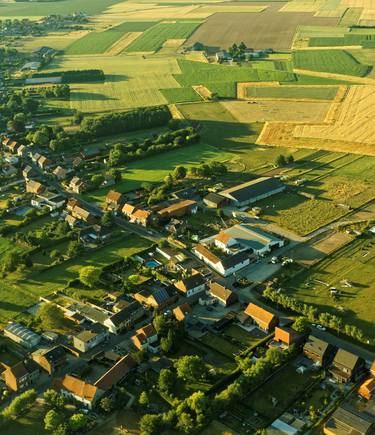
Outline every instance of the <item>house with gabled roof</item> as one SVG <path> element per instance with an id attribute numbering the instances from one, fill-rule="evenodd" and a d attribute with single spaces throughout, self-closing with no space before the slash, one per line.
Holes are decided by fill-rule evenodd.
<path id="1" fill-rule="evenodd" d="M 161 287 L 154 290 L 143 289 L 133 295 L 134 299 L 139 302 L 143 305 L 149 308 L 156 309 L 162 309 L 174 303 L 179 297 L 173 292 L 171 288 L 165 287 Z"/>
<path id="2" fill-rule="evenodd" d="M 340 348 L 337 352 L 334 358 L 331 366 L 329 371 L 333 378 L 339 382 L 344 383 L 357 379 L 359 375 L 363 373 L 365 362 L 362 358 L 352 353 Z"/>
<path id="3" fill-rule="evenodd" d="M 203 276 L 198 271 L 193 271 L 193 273 L 190 277 L 184 278 L 174 284 L 178 291 L 180 291 L 183 295 L 187 297 L 191 297 L 197 294 L 204 292 L 206 288 L 206 281 Z"/>
<path id="4" fill-rule="evenodd" d="M 133 357 L 129 353 L 119 359 L 117 362 L 94 383 L 94 386 L 99 389 L 106 392 L 110 391 L 111 389 L 119 384 L 128 376 L 133 372 L 137 365 L 137 364 Z"/>
<path id="5" fill-rule="evenodd" d="M 311 360 L 317 365 L 324 367 L 328 365 L 331 362 L 336 350 L 333 346 L 325 341 L 318 338 L 313 335 L 310 335 L 307 340 L 304 346 L 303 351 L 304 355 Z"/>
<path id="6" fill-rule="evenodd" d="M 53 163 L 52 160 L 47 157 L 42 155 L 38 160 L 37 163 L 40 168 L 44 170 L 45 170 L 52 166 Z"/>
<path id="7" fill-rule="evenodd" d="M 149 223 L 151 218 L 151 212 L 145 210 L 137 209 L 131 214 L 130 218 L 130 222 L 146 227 Z"/>
<path id="8" fill-rule="evenodd" d="M 250 264 L 250 258 L 247 252 L 243 251 L 237 253 L 232 255 L 224 255 L 220 257 L 214 252 L 209 249 L 206 245 L 201 244 L 197 244 L 193 249 L 193 253 L 201 260 L 218 273 L 223 276 L 226 277 L 231 275 L 242 269 Z"/>
<path id="9" fill-rule="evenodd" d="M 45 188 L 41 183 L 35 180 L 27 180 L 26 183 L 26 192 L 36 194 L 40 194 L 44 192 Z"/>
<path id="10" fill-rule="evenodd" d="M 103 323 L 106 328 L 112 333 L 116 334 L 124 330 L 132 327 L 136 322 L 142 318 L 145 312 L 144 307 L 137 301 L 132 302 L 120 311 L 112 315 L 106 319 Z"/>
<path id="11" fill-rule="evenodd" d="M 152 353 L 157 353 L 159 350 L 159 346 L 157 345 L 158 341 L 158 335 L 153 325 L 149 324 L 137 330 L 135 334 L 131 338 L 134 345 L 138 350 L 143 350 L 148 351 Z"/>
<path id="12" fill-rule="evenodd" d="M 21 361 L 16 364 L 12 366 L 7 366 L 2 374 L 2 376 L 8 388 L 15 392 L 22 391 L 26 389 L 31 387 L 36 381 L 39 377 L 39 367 L 31 360 L 24 360 L 26 361 Z"/>
<path id="13" fill-rule="evenodd" d="M 207 293 L 212 297 L 217 300 L 219 304 L 225 307 L 232 305 L 238 302 L 238 297 L 236 293 L 215 281 L 210 281 L 208 284 L 208 288 Z"/>
<path id="14" fill-rule="evenodd" d="M 115 191 L 112 190 L 107 193 L 106 198 L 106 202 L 109 208 L 116 210 L 117 210 L 123 205 L 124 201 L 124 197 L 122 193 Z"/>
<path id="15" fill-rule="evenodd" d="M 62 346 L 58 345 L 51 348 L 45 348 L 39 349 L 33 352 L 31 356 L 34 361 L 50 375 L 58 370 L 66 364 L 66 352 Z"/>
<path id="16" fill-rule="evenodd" d="M 363 412 L 362 413 L 347 405 L 343 405 L 338 408 L 329 418 L 324 425 L 323 431 L 325 435 L 367 435 L 374 434 L 374 419 L 369 415 Z"/>
<path id="17" fill-rule="evenodd" d="M 301 334 L 289 327 L 283 326 L 285 327 L 277 326 L 275 328 L 275 332 L 274 341 L 282 344 L 287 347 L 291 346 L 293 344 L 301 343 L 301 342 L 303 338 L 303 334 Z"/>
<path id="18" fill-rule="evenodd" d="M 177 321 L 185 321 L 188 317 L 192 315 L 192 309 L 190 305 L 187 303 L 183 303 L 185 304 L 182 304 L 173 309 L 173 313 Z"/>
<path id="19" fill-rule="evenodd" d="M 358 394 L 362 397 L 367 400 L 371 400 L 375 395 L 375 378 L 371 377 L 371 378 L 366 379 L 360 386 L 358 390 Z"/>
<path id="20" fill-rule="evenodd" d="M 245 314 L 249 316 L 258 327 L 265 332 L 272 332 L 279 323 L 279 319 L 277 315 L 253 303 L 249 303 L 245 310 Z"/>
<path id="21" fill-rule="evenodd" d="M 22 176 L 26 179 L 28 179 L 28 180 L 37 176 L 37 173 L 34 168 L 33 168 L 29 165 L 25 166 L 25 167 L 22 172 Z"/>
<path id="22" fill-rule="evenodd" d="M 79 194 L 84 192 L 86 191 L 88 186 L 87 186 L 86 182 L 77 176 L 76 176 L 72 178 L 69 184 L 69 189 L 74 192 Z"/>
<path id="23" fill-rule="evenodd" d="M 56 387 L 60 390 L 60 392 L 63 396 L 68 398 L 73 399 L 79 402 L 88 409 L 92 409 L 98 401 L 104 394 L 106 391 L 92 384 L 86 382 L 76 377 L 66 374 L 61 380 L 56 383 Z"/>
<path id="24" fill-rule="evenodd" d="M 180 201 L 176 202 L 158 211 L 158 215 L 162 218 L 180 217 L 189 214 L 195 214 L 198 209 L 198 205 L 196 201 L 187 199 Z"/>
<path id="25" fill-rule="evenodd" d="M 54 169 L 53 173 L 57 178 L 58 180 L 62 180 L 66 179 L 68 173 L 67 169 L 64 168 L 60 166 L 58 166 Z"/>

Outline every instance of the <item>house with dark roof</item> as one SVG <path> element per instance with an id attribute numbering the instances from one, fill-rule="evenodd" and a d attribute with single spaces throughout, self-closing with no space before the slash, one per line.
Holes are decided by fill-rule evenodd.
<path id="1" fill-rule="evenodd" d="M 182 280 L 178 281 L 174 284 L 178 291 L 180 291 L 183 295 L 187 297 L 191 297 L 197 294 L 204 292 L 206 287 L 206 281 L 202 275 L 199 272 L 195 271 L 190 277 L 184 278 Z"/>
<path id="2" fill-rule="evenodd" d="M 39 377 L 39 369 L 38 365 L 34 362 L 30 360 L 21 361 L 13 366 L 8 366 L 2 374 L 2 376 L 8 388 L 16 392 L 24 390 L 32 386 Z"/>
<path id="3" fill-rule="evenodd" d="M 223 276 L 226 277 L 231 275 L 242 269 L 250 264 L 250 258 L 248 252 L 242 251 L 232 255 L 224 255 L 220 257 L 217 254 L 210 250 L 208 246 L 201 244 L 197 244 L 193 249 L 193 253 L 201 260 L 218 273 Z"/>
<path id="4" fill-rule="evenodd" d="M 224 190 L 218 193 L 222 196 L 226 198 L 235 206 L 240 207 L 248 205 L 281 192 L 287 187 L 279 179 L 270 177 L 261 177 Z"/>
<path id="5" fill-rule="evenodd" d="M 212 192 L 208 193 L 203 199 L 203 203 L 209 208 L 217 209 L 225 205 L 226 201 L 229 201 L 224 197 L 216 193 Z"/>
<path id="6" fill-rule="evenodd" d="M 52 348 L 43 349 L 39 349 L 33 352 L 31 356 L 34 361 L 50 375 L 54 373 L 66 364 L 66 352 L 62 346 L 59 345 Z"/>
<path id="7" fill-rule="evenodd" d="M 155 290 L 145 289 L 138 292 L 133 295 L 134 299 L 149 308 L 156 309 L 162 309 L 176 302 L 179 296 L 171 288 L 167 287 L 161 287 Z"/>
<path id="8" fill-rule="evenodd" d="M 217 300 L 219 304 L 225 307 L 232 305 L 238 302 L 238 297 L 236 293 L 215 281 L 210 281 L 208 284 L 208 288 L 207 293 L 212 297 Z"/>
<path id="9" fill-rule="evenodd" d="M 121 383 L 128 376 L 133 372 L 137 365 L 136 361 L 133 358 L 129 353 L 121 358 L 106 372 L 94 383 L 95 387 L 102 391 L 108 392 L 114 387 Z"/>
<path id="10" fill-rule="evenodd" d="M 325 367 L 331 362 L 336 350 L 332 345 L 312 335 L 310 335 L 307 340 L 304 346 L 303 351 L 304 355 L 311 360 L 317 365 Z"/>
<path id="11" fill-rule="evenodd" d="M 145 312 L 144 308 L 138 301 L 134 301 L 120 311 L 112 315 L 106 319 L 103 323 L 106 328 L 112 333 L 116 334 L 126 329 L 130 329 L 136 322 L 142 318 Z"/>
<path id="12" fill-rule="evenodd" d="M 339 382 L 344 383 L 357 379 L 358 377 L 363 371 L 365 364 L 364 360 L 358 356 L 352 353 L 340 348 L 337 352 L 334 358 L 331 366 L 329 371 L 333 378 Z"/>
<path id="13" fill-rule="evenodd" d="M 249 303 L 245 310 L 245 314 L 249 316 L 256 325 L 262 330 L 266 332 L 272 332 L 279 323 L 279 319 L 276 315 L 269 311 L 253 303 Z"/>
<path id="14" fill-rule="evenodd" d="M 361 413 L 348 406 L 340 406 L 330 417 L 325 424 L 323 431 L 325 435 L 367 435 L 374 434 L 374 419 L 365 413 Z"/>

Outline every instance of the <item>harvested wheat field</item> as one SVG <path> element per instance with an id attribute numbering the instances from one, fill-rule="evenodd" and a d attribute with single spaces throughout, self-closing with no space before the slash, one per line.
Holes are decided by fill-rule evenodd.
<path id="1" fill-rule="evenodd" d="M 268 100 L 251 103 L 246 101 L 230 101 L 221 103 L 238 121 L 243 123 L 258 122 L 273 122 L 271 121 L 310 123 L 323 122 L 330 106 L 329 102 L 316 102 Z"/>
<path id="2" fill-rule="evenodd" d="M 114 55 L 118 55 L 119 54 L 140 36 L 144 32 L 129 32 L 123 37 L 110 47 L 106 52 L 106 54 Z"/>
<path id="3" fill-rule="evenodd" d="M 258 144 L 266 145 L 298 147 L 321 149 L 327 149 L 331 151 L 349 152 L 358 154 L 375 155 L 375 86 L 353 86 L 349 90 L 345 99 L 340 103 L 334 103 L 333 110 L 328 111 L 325 123 L 314 125 L 304 125 L 289 123 L 266 123 L 257 141 Z"/>
<path id="4" fill-rule="evenodd" d="M 321 126 L 297 126 L 294 131 L 294 135 L 298 137 L 319 138 L 333 140 L 343 140 L 370 144 L 374 145 L 375 152 L 375 87 L 371 86 L 352 86 L 347 95 L 347 96 L 341 104 L 336 115 L 336 119 L 333 125 Z"/>
<path id="5" fill-rule="evenodd" d="M 189 46 L 199 41 L 210 47 L 215 47 L 226 48 L 234 42 L 244 41 L 247 45 L 256 49 L 271 47 L 276 50 L 290 48 L 296 31 L 298 26 L 308 25 L 321 26 L 335 26 L 338 22 L 339 18 L 328 18 L 314 17 L 312 13 L 288 13 L 278 12 L 283 3 L 273 3 L 264 11 L 260 13 L 217 13 L 208 18 L 187 41 L 186 45 Z"/>

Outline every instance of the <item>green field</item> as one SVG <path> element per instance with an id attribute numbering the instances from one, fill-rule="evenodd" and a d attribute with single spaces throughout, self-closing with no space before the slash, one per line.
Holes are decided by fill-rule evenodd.
<path id="1" fill-rule="evenodd" d="M 175 58 L 148 57 L 145 59 L 138 55 L 126 56 L 109 56 L 105 55 L 87 56 L 65 55 L 49 65 L 49 71 L 75 70 L 84 69 L 89 65 L 93 68 L 101 68 L 106 75 L 105 83 L 93 83 L 71 84 L 71 101 L 49 101 L 50 106 L 65 107 L 76 109 L 83 112 L 98 112 L 122 110 L 131 108 L 166 104 L 167 100 L 159 89 L 175 88 L 179 85 L 172 75 L 181 72 Z"/>
<path id="2" fill-rule="evenodd" d="M 348 75 L 363 77 L 369 73 L 370 69 L 369 65 L 364 65 L 360 63 L 349 53 L 344 50 L 314 50 L 310 51 L 293 51 L 293 61 L 295 68 L 316 71 Z"/>
<path id="3" fill-rule="evenodd" d="M 306 235 L 342 216 L 347 213 L 346 209 L 338 207 L 331 201 L 320 199 L 309 199 L 295 193 L 280 193 L 255 204 L 263 209 L 262 217 L 290 230 L 295 232 L 300 235 Z"/>
<path id="4" fill-rule="evenodd" d="M 125 49 L 125 52 L 151 52 L 159 50 L 168 39 L 187 39 L 202 22 L 186 22 L 182 21 L 180 22 L 169 22 L 160 23 L 147 30 L 138 38 Z"/>
<path id="5" fill-rule="evenodd" d="M 355 25 L 357 25 L 361 16 L 362 12 L 362 8 L 360 7 L 349 7 L 345 12 L 341 18 L 340 21 L 339 25 L 342 26 L 349 27 Z"/>
<path id="6" fill-rule="evenodd" d="M 0 310 L 0 321 L 4 322 L 37 302 L 40 295 L 46 295 L 55 291 L 63 289 L 71 279 L 76 278 L 80 269 L 84 266 L 88 265 L 103 266 L 110 264 L 122 257 L 128 257 L 147 248 L 150 244 L 150 242 L 137 236 L 126 234 L 123 239 L 91 252 L 86 252 L 79 257 L 68 261 L 42 272 L 37 270 L 27 270 L 10 274 L 6 278 L 2 280 Z"/>
<path id="7" fill-rule="evenodd" d="M 88 0 L 69 0 L 45 2 L 47 1 L 17 2 L 14 3 L 2 0 L 0 2 L 0 16 L 9 17 L 37 17 L 55 14 L 67 15 L 79 11 L 83 11 L 91 15 L 98 14 L 111 6 L 120 2 L 122 0 L 102 0 L 98 1 Z"/>
<path id="8" fill-rule="evenodd" d="M 360 34 L 351 32 L 346 34 L 342 37 L 313 37 L 309 39 L 309 46 L 319 47 L 332 46 L 342 46 L 361 45 L 366 48 L 375 48 L 375 34 Z"/>
<path id="9" fill-rule="evenodd" d="M 65 54 L 71 55 L 94 54 L 98 54 L 103 53 L 107 50 L 117 41 L 129 32 L 142 32 L 156 24 L 153 22 L 136 22 L 125 22 L 102 32 L 96 32 L 94 31 L 75 41 L 64 50 Z"/>
<path id="10" fill-rule="evenodd" d="M 241 67 L 212 64 L 205 63 L 180 59 L 178 62 L 181 70 L 181 74 L 175 74 L 174 77 L 183 87 L 194 85 L 206 85 L 211 91 L 210 87 L 211 83 L 225 82 L 227 83 L 256 81 L 294 81 L 295 79 L 294 74 L 285 71 L 281 71 L 264 69 L 257 69 L 246 66 Z"/>
<path id="11" fill-rule="evenodd" d="M 196 92 L 190 87 L 183 88 L 177 88 L 165 89 L 161 89 L 161 93 L 162 93 L 169 103 L 179 103 L 188 102 L 201 101 L 202 99 L 197 92 Z"/>
<path id="12" fill-rule="evenodd" d="M 147 181 L 153 183 L 161 182 L 176 166 L 180 164 L 188 167 L 199 165 L 201 163 L 213 160 L 221 161 L 225 161 L 231 158 L 232 154 L 211 146 L 203 144 L 197 144 L 164 153 L 134 162 L 128 164 L 122 174 L 122 182 L 116 184 L 116 190 L 122 192 L 127 192 L 139 188 L 142 183 Z M 106 188 L 83 195 L 86 200 L 102 202 L 110 188 Z"/>
<path id="13" fill-rule="evenodd" d="M 297 86 L 293 87 L 285 86 L 279 87 L 251 87 L 247 88 L 247 97 L 264 98 L 277 98 L 304 99 L 330 100 L 334 99 L 337 93 L 338 87 L 321 87 L 323 88 Z"/>
<path id="14" fill-rule="evenodd" d="M 375 268 L 375 248 L 370 239 L 359 238 L 328 257 L 310 269 L 282 284 L 288 293 L 299 300 L 315 306 L 323 311 L 330 311 L 344 318 L 344 324 L 354 324 L 364 331 L 370 338 L 375 339 L 375 328 L 373 306 L 375 302 L 375 282 L 373 278 L 373 272 Z M 332 285 L 341 291 L 341 295 L 336 301 L 331 297 L 329 289 Z M 343 286 L 343 280 L 347 280 L 352 283 L 352 287 Z"/>

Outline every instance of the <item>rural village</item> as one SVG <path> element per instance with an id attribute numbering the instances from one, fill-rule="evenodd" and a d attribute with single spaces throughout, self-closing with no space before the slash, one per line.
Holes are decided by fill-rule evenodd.
<path id="1" fill-rule="evenodd" d="M 375 40 L 375 7 L 372 0 L 181 1 L 103 0 L 0 1 L 0 435 L 134 434 L 271 435 L 375 435 Z"/>

